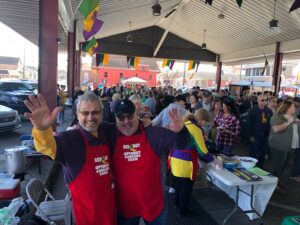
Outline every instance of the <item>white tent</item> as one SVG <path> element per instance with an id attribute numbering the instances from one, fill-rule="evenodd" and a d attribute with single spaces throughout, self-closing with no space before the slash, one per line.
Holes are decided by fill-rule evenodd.
<path id="1" fill-rule="evenodd" d="M 123 84 L 147 84 L 147 81 L 144 80 L 138 77 L 131 77 L 133 78 L 129 78 L 123 81 Z"/>

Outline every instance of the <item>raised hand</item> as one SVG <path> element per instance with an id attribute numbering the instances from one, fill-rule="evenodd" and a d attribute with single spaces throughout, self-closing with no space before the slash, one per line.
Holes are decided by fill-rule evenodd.
<path id="1" fill-rule="evenodd" d="M 177 109 L 175 108 L 174 108 L 170 110 L 169 114 L 171 122 L 170 126 L 168 128 L 174 132 L 176 132 L 176 133 L 180 131 L 184 126 L 184 121 L 182 117 L 180 115 Z"/>
<path id="2" fill-rule="evenodd" d="M 36 97 L 32 95 L 29 96 L 29 100 L 25 100 L 24 103 L 30 111 L 30 113 L 25 113 L 24 116 L 29 119 L 31 120 L 32 125 L 36 128 L 40 130 L 44 130 L 48 128 L 53 124 L 55 123 L 57 114 L 61 111 L 62 107 L 56 107 L 51 113 L 48 106 L 43 96 L 39 94 Z"/>

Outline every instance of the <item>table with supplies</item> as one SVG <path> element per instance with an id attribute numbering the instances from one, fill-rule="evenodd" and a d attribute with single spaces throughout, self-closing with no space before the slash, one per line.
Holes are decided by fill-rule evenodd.
<path id="1" fill-rule="evenodd" d="M 230 217 L 236 212 L 239 206 L 247 215 L 251 220 L 259 218 L 261 220 L 261 224 L 263 223 L 262 216 L 269 201 L 277 185 L 278 178 L 269 174 L 263 174 L 266 176 L 259 176 L 253 175 L 252 177 L 247 173 L 245 169 L 230 170 L 223 168 L 217 168 L 212 165 L 207 167 L 207 176 L 209 180 L 227 194 L 231 198 L 235 201 L 235 206 L 234 208 L 223 221 L 223 225 L 227 222 Z"/>

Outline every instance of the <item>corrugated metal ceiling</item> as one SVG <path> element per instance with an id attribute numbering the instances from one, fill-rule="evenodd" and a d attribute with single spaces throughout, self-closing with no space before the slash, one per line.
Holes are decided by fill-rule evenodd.
<path id="1" fill-rule="evenodd" d="M 108 37 L 115 34 L 126 32 L 129 30 L 128 22 L 132 21 L 132 30 L 155 25 L 167 29 L 170 20 L 174 20 L 169 31 L 200 46 L 203 41 L 203 30 L 206 29 L 206 41 L 208 49 L 219 54 L 250 48 L 267 45 L 300 38 L 300 9 L 289 14 L 288 12 L 293 0 L 277 0 L 275 17 L 279 22 L 279 28 L 276 30 L 269 29 L 269 22 L 273 16 L 274 0 L 244 0 L 241 8 L 239 9 L 235 0 L 214 0 L 212 6 L 205 5 L 203 0 L 184 0 L 188 3 L 179 10 L 175 19 L 174 14 L 167 19 L 162 18 L 182 1 L 178 0 L 163 0 L 158 2 L 162 5 L 162 17 L 153 17 L 151 7 L 156 0 L 101 0 L 101 8 L 98 17 L 104 21 L 103 29 L 97 34 L 97 38 Z M 38 44 L 38 10 L 39 0 L 0 0 L 0 20 L 34 43 Z M 60 26 L 58 37 L 62 37 L 62 42 L 59 46 L 60 50 L 66 50 L 66 35 Z M 70 0 L 73 13 L 77 8 L 81 0 Z M 226 17 L 223 19 L 218 19 L 221 10 Z M 74 19 L 81 19 L 80 13 L 75 13 Z"/>

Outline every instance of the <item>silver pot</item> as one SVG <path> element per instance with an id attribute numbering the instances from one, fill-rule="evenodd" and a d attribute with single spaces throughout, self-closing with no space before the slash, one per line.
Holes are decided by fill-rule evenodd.
<path id="1" fill-rule="evenodd" d="M 25 153 L 27 149 L 27 147 L 25 146 L 12 146 L 14 147 L 9 147 L 5 148 L 6 160 L 6 169 L 8 174 L 20 174 L 25 172 L 26 166 L 26 157 Z"/>

